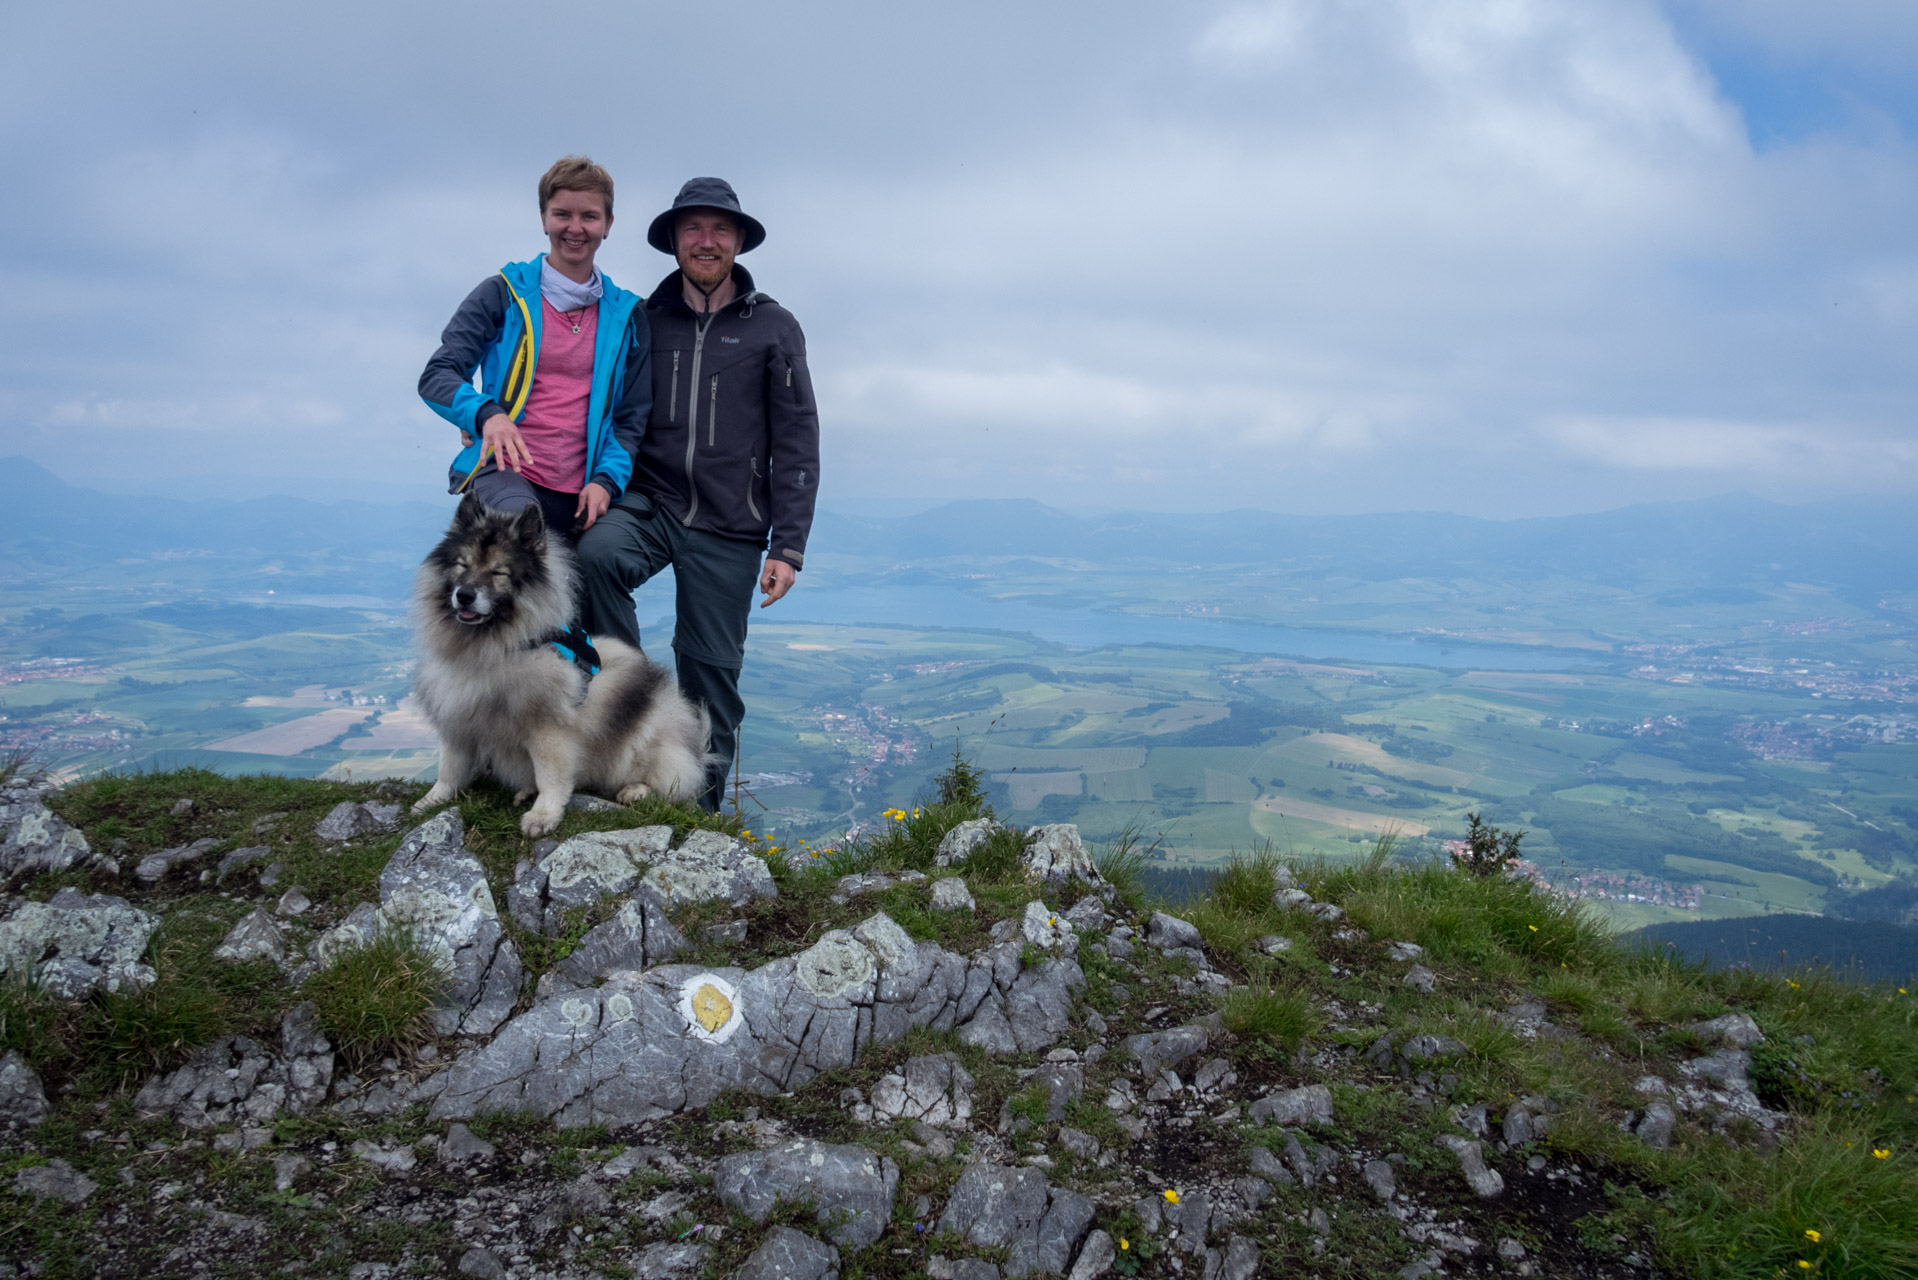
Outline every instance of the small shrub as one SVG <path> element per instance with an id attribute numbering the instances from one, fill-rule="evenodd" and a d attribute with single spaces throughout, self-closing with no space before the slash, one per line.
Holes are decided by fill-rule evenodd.
<path id="1" fill-rule="evenodd" d="M 363 945 L 346 950 L 306 982 L 305 994 L 316 1002 L 321 1025 L 340 1052 L 361 1061 L 392 1052 L 409 1050 L 424 1041 L 429 1033 L 428 1015 L 435 999 L 445 988 L 450 977 L 439 960 L 424 948 L 410 930 L 387 929 Z"/>
<path id="2" fill-rule="evenodd" d="M 936 778 L 942 804 L 962 807 L 972 811 L 969 816 L 976 817 L 984 815 L 987 811 L 983 774 L 955 748 L 951 766 Z"/>
<path id="3" fill-rule="evenodd" d="M 1479 812 L 1467 813 L 1468 827 L 1465 850 L 1453 853 L 1454 864 L 1460 869 L 1479 877 L 1490 877 L 1502 873 L 1520 857 L 1520 843 L 1528 832 L 1520 831 L 1507 832 L 1482 822 Z"/>

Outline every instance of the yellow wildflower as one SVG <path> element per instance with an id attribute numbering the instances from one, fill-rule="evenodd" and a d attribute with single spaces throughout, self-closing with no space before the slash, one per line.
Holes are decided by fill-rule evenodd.
<path id="1" fill-rule="evenodd" d="M 1533 932 L 1538 932 L 1538 926 L 1534 925 L 1528 925 L 1528 929 Z"/>
<path id="2" fill-rule="evenodd" d="M 1872 1151 L 1873 1156 L 1878 1159 L 1887 1159 L 1890 1154 L 1889 1148 L 1873 1148 Z"/>
<path id="3" fill-rule="evenodd" d="M 1118 1246 L 1121 1251 L 1129 1250 L 1129 1242 L 1126 1238 L 1121 1238 L 1118 1243 Z"/>
<path id="4" fill-rule="evenodd" d="M 1812 1264 L 1808 1261 L 1800 1258 L 1797 1263 L 1799 1268 L 1808 1270 L 1812 1268 Z"/>
<path id="5" fill-rule="evenodd" d="M 1180 1203 L 1180 1197 L 1178 1192 L 1173 1189 L 1168 1189 L 1163 1192 L 1164 1199 L 1169 1203 L 1176 1204 Z"/>
<path id="6" fill-rule="evenodd" d="M 1805 1236 L 1813 1243 L 1819 1243 L 1821 1240 L 1821 1233 L 1815 1229 L 1806 1229 Z"/>

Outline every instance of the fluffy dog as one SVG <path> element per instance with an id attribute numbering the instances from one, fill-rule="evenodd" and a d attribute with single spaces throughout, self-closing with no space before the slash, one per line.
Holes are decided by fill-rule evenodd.
<path id="1" fill-rule="evenodd" d="M 664 669 L 635 649 L 611 638 L 595 641 L 602 669 L 591 677 L 555 646 L 574 614 L 577 572 L 563 540 L 550 534 L 537 503 L 516 515 L 499 514 L 469 495 L 459 507 L 446 537 L 426 558 L 416 576 L 413 610 L 420 655 L 413 688 L 442 742 L 438 781 L 415 807 L 415 813 L 448 802 L 483 772 L 516 789 L 515 803 L 537 794 L 520 824 L 527 837 L 544 836 L 556 827 L 575 788 L 629 802 L 653 793 L 674 801 L 697 795 L 707 783 L 709 722 L 705 712 L 682 697 Z"/>

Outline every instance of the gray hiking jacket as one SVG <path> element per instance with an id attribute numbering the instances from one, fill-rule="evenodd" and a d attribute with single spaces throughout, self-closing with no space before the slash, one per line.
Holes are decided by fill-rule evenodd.
<path id="1" fill-rule="evenodd" d="M 797 569 L 802 568 L 815 505 L 819 464 L 818 421 L 801 328 L 790 312 L 754 288 L 749 272 L 734 265 L 735 301 L 706 318 L 684 304 L 680 271 L 671 273 L 644 304 L 651 333 L 652 405 L 645 435 L 638 445 L 630 488 L 652 498 L 687 527 L 754 542 Z"/>

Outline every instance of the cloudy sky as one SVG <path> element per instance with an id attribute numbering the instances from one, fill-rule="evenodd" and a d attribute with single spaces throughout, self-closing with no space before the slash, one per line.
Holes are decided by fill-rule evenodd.
<path id="1" fill-rule="evenodd" d="M 649 291 L 671 264 L 644 245 L 644 225 L 688 175 L 728 176 L 771 235 L 745 264 L 806 325 L 825 429 L 824 505 L 885 512 L 961 497 L 1035 497 L 1068 509 L 1452 510 L 1521 516 L 1736 491 L 1787 499 L 1918 489 L 1918 5 L 1893 0 L 1279 0 L 1273 3 L 765 4 L 69 3 L 0 13 L 0 139 L 8 181 L 0 187 L 0 454 L 25 454 L 72 482 L 121 491 L 387 497 L 438 492 L 456 441 L 415 398 L 415 379 L 454 303 L 502 262 L 540 251 L 534 182 L 557 154 L 585 151 L 615 173 L 618 220 L 600 263 L 619 283 Z"/>

